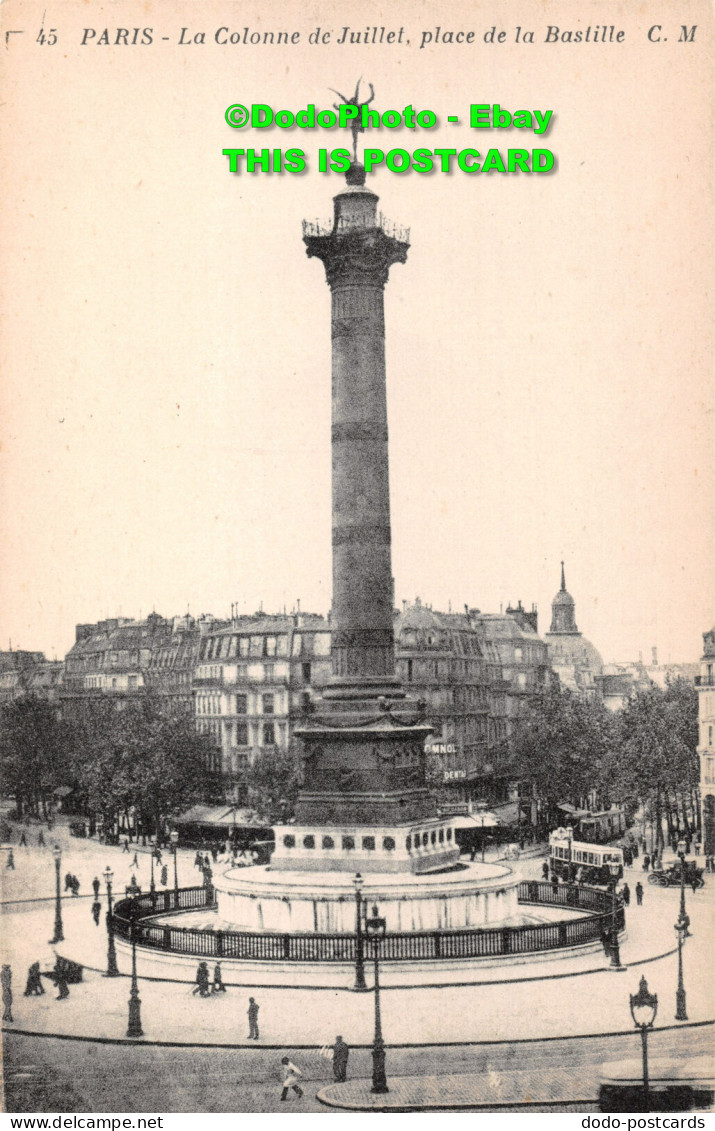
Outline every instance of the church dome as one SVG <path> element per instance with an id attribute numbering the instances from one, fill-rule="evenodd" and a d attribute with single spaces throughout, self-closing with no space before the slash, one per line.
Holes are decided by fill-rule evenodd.
<path id="1" fill-rule="evenodd" d="M 575 602 L 566 589 L 565 580 L 564 562 L 561 561 L 561 588 L 552 601 L 552 621 L 549 633 L 566 634 L 577 634 L 578 630 L 575 620 Z"/>

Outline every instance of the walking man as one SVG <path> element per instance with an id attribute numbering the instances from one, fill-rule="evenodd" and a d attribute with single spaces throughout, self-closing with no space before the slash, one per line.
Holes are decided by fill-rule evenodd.
<path id="1" fill-rule="evenodd" d="M 643 902 L 643 898 L 644 890 L 642 883 L 639 881 L 636 885 L 635 889 L 637 905 L 641 906 Z"/>
<path id="2" fill-rule="evenodd" d="M 248 1039 L 259 1040 L 258 1018 L 259 1007 L 254 998 L 250 996 L 249 1001 L 249 1005 L 247 1013 L 249 1025 L 249 1032 Z"/>
<path id="3" fill-rule="evenodd" d="M 99 926 L 101 909 L 101 904 L 96 898 L 92 904 L 91 910 L 92 916 L 96 926 Z"/>
<path id="4" fill-rule="evenodd" d="M 139 866 L 137 851 L 135 850 L 134 854 L 133 859 L 130 866 L 133 868 L 138 868 Z"/>
<path id="5" fill-rule="evenodd" d="M 40 967 L 39 962 L 35 962 L 29 967 L 25 992 L 23 996 L 43 996 L 45 992 L 41 982 Z"/>
<path id="6" fill-rule="evenodd" d="M 281 1059 L 283 1078 L 283 1086 L 282 1090 L 281 1101 L 286 1101 L 289 1089 L 292 1088 L 298 1098 L 302 1098 L 303 1092 L 298 1083 L 298 1079 L 302 1075 L 302 1071 L 291 1062 L 289 1058 L 286 1056 Z"/>
<path id="7" fill-rule="evenodd" d="M 201 961 L 198 966 L 196 976 L 196 986 L 192 994 L 199 993 L 201 997 L 206 997 L 210 996 L 210 982 L 207 962 Z"/>
<path id="8" fill-rule="evenodd" d="M 333 1067 L 334 1079 L 338 1082 L 344 1082 L 346 1078 L 349 1053 L 349 1046 L 343 1040 L 342 1036 L 337 1035 L 333 1051 Z"/>
<path id="9" fill-rule="evenodd" d="M 12 1007 L 13 998 L 12 991 L 12 974 L 10 964 L 3 964 L 0 973 L 0 982 L 2 989 L 2 996 L 3 1012 L 2 1021 L 13 1022 Z"/>
<path id="10" fill-rule="evenodd" d="M 214 969 L 212 991 L 214 993 L 226 993 L 226 987 L 222 979 L 222 973 L 220 963 L 216 963 Z"/>
<path id="11" fill-rule="evenodd" d="M 11 847 L 8 852 L 8 855 L 6 864 L 6 868 L 11 870 L 15 870 L 14 853 Z"/>
<path id="12" fill-rule="evenodd" d="M 100 886 L 100 882 L 96 875 L 92 882 L 93 891 L 95 900 L 99 899 Z"/>
<path id="13" fill-rule="evenodd" d="M 627 883 L 623 885 L 622 892 L 623 901 L 625 906 L 629 906 L 630 902 L 630 889 Z"/>
<path id="14" fill-rule="evenodd" d="M 27 847 L 27 840 L 25 831 L 23 830 L 20 837 L 19 842 L 19 846 Z"/>

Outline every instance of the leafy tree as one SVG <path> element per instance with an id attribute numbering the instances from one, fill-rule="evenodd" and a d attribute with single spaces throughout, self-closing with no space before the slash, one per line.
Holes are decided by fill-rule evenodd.
<path id="1" fill-rule="evenodd" d="M 74 769 L 84 795 L 88 810 L 102 813 L 106 823 L 112 824 L 116 816 L 134 809 L 145 831 L 161 829 L 164 820 L 198 801 L 218 800 L 220 795 L 218 778 L 210 769 L 214 747 L 208 737 L 197 733 L 191 716 L 165 714 L 160 700 L 151 694 L 119 711 L 102 702 L 90 704 L 77 718 L 74 729 L 75 745 Z"/>
<path id="2" fill-rule="evenodd" d="M 245 777 L 249 805 L 272 822 L 282 822 L 292 815 L 299 788 L 299 753 L 298 744 L 294 742 L 286 750 L 277 747 L 270 751 L 262 751 L 257 754 L 249 766 Z"/>
<path id="3" fill-rule="evenodd" d="M 515 773 L 532 782 L 545 808 L 546 819 L 552 824 L 559 819 L 556 809 L 558 805 L 565 802 L 577 808 L 586 806 L 589 794 L 595 790 L 600 793 L 605 804 L 608 791 L 604 768 L 608 761 L 614 738 L 612 718 L 601 702 L 578 696 L 556 684 L 530 701 L 511 738 L 512 763 Z"/>
<path id="4" fill-rule="evenodd" d="M 5 705 L 0 713 L 0 768 L 5 791 L 14 796 L 19 814 L 47 815 L 54 789 L 71 781 L 67 765 L 69 738 L 67 728 L 59 717 L 57 711 L 50 703 L 33 695 L 26 695 Z"/>
<path id="5" fill-rule="evenodd" d="M 697 814 L 695 795 L 699 773 L 697 752 L 698 728 L 697 693 L 687 681 L 679 679 L 670 683 L 664 691 L 657 687 L 637 693 L 617 718 L 619 731 L 618 756 L 610 766 L 614 781 L 623 795 L 646 808 L 653 822 L 658 850 L 663 848 L 662 821 L 666 816 L 670 833 L 679 827 L 689 827 L 691 818 Z"/>

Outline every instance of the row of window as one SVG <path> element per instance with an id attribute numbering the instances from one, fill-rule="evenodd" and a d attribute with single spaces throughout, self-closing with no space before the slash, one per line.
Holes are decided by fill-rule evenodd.
<path id="1" fill-rule="evenodd" d="M 221 714 L 221 697 L 217 694 L 199 694 L 196 699 L 196 706 L 197 714 Z M 263 693 L 260 698 L 261 711 L 263 715 L 273 715 L 276 711 L 276 698 L 274 693 Z M 238 715 L 248 714 L 248 694 L 239 693 L 233 696 L 233 704 L 229 703 L 229 711 L 232 704 L 234 713 Z"/>

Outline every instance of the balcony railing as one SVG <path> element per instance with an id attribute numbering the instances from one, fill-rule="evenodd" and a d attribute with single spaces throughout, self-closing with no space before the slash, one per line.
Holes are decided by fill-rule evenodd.
<path id="1" fill-rule="evenodd" d="M 696 686 L 715 686 L 715 676 L 714 672 L 709 674 L 696 676 L 694 682 Z"/>
<path id="2" fill-rule="evenodd" d="M 578 918 L 531 925 L 387 934 L 379 943 L 379 956 L 382 961 L 393 962 L 487 957 L 540 952 L 600 941 L 612 925 L 612 895 L 599 889 L 561 884 L 557 886 L 539 881 L 524 881 L 519 884 L 518 897 L 520 903 L 555 906 L 588 912 Z M 134 903 L 137 911 L 136 940 L 138 945 L 192 956 L 259 961 L 336 962 L 355 962 L 355 934 L 268 934 L 187 928 L 152 921 L 158 914 L 216 907 L 213 888 L 198 887 L 179 890 L 177 899 L 173 890 L 121 900 L 116 905 L 112 919 L 115 934 L 129 941 L 131 937 L 131 910 Z M 624 904 L 619 899 L 616 909 L 616 923 L 619 931 L 625 928 Z"/>
<path id="3" fill-rule="evenodd" d="M 379 229 L 387 236 L 403 243 L 409 243 L 411 229 L 400 225 L 388 219 L 383 213 L 379 212 L 375 217 L 368 215 L 340 217 L 336 225 L 333 220 L 302 220 L 303 237 L 325 237 L 335 234 L 340 235 L 359 230 Z"/>

